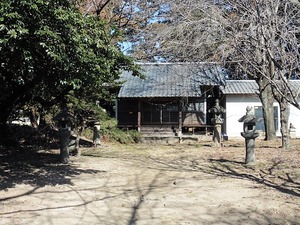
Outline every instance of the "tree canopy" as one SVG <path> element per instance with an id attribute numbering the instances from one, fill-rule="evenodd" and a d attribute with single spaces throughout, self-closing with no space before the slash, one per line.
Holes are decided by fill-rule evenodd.
<path id="1" fill-rule="evenodd" d="M 151 27 L 152 24 L 165 23 L 166 21 L 168 9 L 168 4 L 163 0 L 125 0 L 127 1 L 119 0 L 77 0 L 76 2 L 80 9 L 86 14 L 96 15 L 105 20 L 110 24 L 120 29 L 126 39 L 118 40 L 121 48 L 125 53 L 132 54 L 134 49 L 134 55 L 137 60 L 142 56 L 149 55 L 153 49 L 144 47 L 143 49 L 139 48 L 142 43 L 144 44 L 149 41 L 153 42 L 147 38 L 147 34 L 150 34 L 153 30 Z M 142 50 L 138 51 L 138 49 Z"/>
<path id="2" fill-rule="evenodd" d="M 118 47 L 114 44 L 113 40 L 119 33 L 117 28 L 111 26 L 98 17 L 91 15 L 84 15 L 70 0 L 55 0 L 51 1 L 45 0 L 2 0 L 0 4 L 0 107 L 0 125 L 4 126 L 12 113 L 31 103 L 38 103 L 45 107 L 61 102 L 65 95 L 71 91 L 81 101 L 91 102 L 108 97 L 107 88 L 115 84 L 121 68 L 137 71 L 132 60 L 123 54 Z"/>

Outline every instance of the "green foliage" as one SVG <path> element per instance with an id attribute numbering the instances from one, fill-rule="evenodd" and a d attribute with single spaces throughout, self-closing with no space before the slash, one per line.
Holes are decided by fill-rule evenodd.
<path id="1" fill-rule="evenodd" d="M 101 129 L 100 128 L 101 136 L 102 136 L 106 137 L 110 142 L 116 142 L 124 144 L 135 143 L 136 143 L 140 142 L 141 138 L 140 132 L 134 130 L 130 130 L 126 131 L 118 128 L 117 125 L 117 121 L 113 118 L 109 117 L 106 112 L 102 109 L 98 107 L 99 108 L 95 108 L 95 114 L 93 115 L 97 115 L 98 121 L 100 121 Z M 93 135 L 92 127 L 88 127 L 90 128 L 85 129 L 82 135 L 90 139 L 92 139 Z"/>
<path id="2" fill-rule="evenodd" d="M 122 130 L 116 127 L 113 127 L 109 129 L 103 129 L 103 135 L 108 136 L 108 137 L 111 142 L 118 142 L 124 144 L 134 143 L 138 143 L 140 140 L 140 133 L 136 131 L 131 130 L 127 131 Z"/>
<path id="3" fill-rule="evenodd" d="M 114 119 L 111 118 L 101 122 L 101 134 L 104 136 L 108 137 L 109 141 L 114 142 L 118 142 L 124 144 L 133 143 L 137 143 L 140 141 L 141 137 L 139 132 L 137 131 L 132 130 L 126 131 L 122 130 L 117 127 L 117 121 Z"/>
<path id="4" fill-rule="evenodd" d="M 140 142 L 141 138 L 141 136 L 139 132 L 134 130 L 125 131 L 120 129 L 115 126 L 107 126 L 108 127 L 102 125 L 101 128 L 101 136 L 102 136 L 108 140 L 110 142 L 115 142 L 123 144 L 138 143 Z M 93 133 L 92 129 L 90 128 L 89 128 L 85 130 L 84 131 L 82 135 L 90 139 L 92 139 Z M 105 123 L 107 125 L 108 121 L 104 121 L 104 125 Z"/>
<path id="5" fill-rule="evenodd" d="M 2 0 L 0 4 L 0 107 L 0 125 L 5 124 L 10 114 L 28 104 L 40 104 L 42 108 L 47 108 L 62 101 L 67 93 L 72 92 L 73 97 L 88 104 L 100 99 L 112 98 L 108 90 L 116 85 L 115 81 L 118 77 L 120 69 L 131 69 L 137 71 L 132 60 L 124 55 L 113 43 L 111 29 L 104 21 L 95 16 L 85 16 L 68 0 L 55 0 L 51 1 L 45 0 Z"/>

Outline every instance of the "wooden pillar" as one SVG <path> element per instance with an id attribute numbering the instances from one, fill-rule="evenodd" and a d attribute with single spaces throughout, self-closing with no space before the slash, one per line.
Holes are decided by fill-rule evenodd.
<path id="1" fill-rule="evenodd" d="M 141 102 L 142 101 L 138 100 L 138 108 L 137 121 L 138 131 L 140 131 L 141 125 Z"/>
<path id="2" fill-rule="evenodd" d="M 182 105 L 182 101 L 179 101 L 179 112 L 178 127 L 178 136 L 180 136 L 181 138 L 182 132 L 182 124 L 183 120 L 182 115 L 183 117 L 182 108 L 183 108 Z"/>
<path id="3" fill-rule="evenodd" d="M 116 108 L 115 113 L 115 117 L 118 122 L 118 106 L 119 108 L 118 104 L 119 100 L 117 98 L 115 101 Z"/>
<path id="4" fill-rule="evenodd" d="M 204 124 L 208 124 L 207 121 L 207 93 L 205 90 L 204 95 L 204 107 L 203 111 L 204 115 Z"/>

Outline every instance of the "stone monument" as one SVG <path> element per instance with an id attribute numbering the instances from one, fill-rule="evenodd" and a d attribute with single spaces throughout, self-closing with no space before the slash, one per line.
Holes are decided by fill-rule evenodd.
<path id="1" fill-rule="evenodd" d="M 243 125 L 243 132 L 241 132 L 241 136 L 245 138 L 246 154 L 245 163 L 249 165 L 254 164 L 255 164 L 255 155 L 254 151 L 255 145 L 255 137 L 256 139 L 259 135 L 259 134 L 256 130 L 256 122 L 257 120 L 254 115 L 252 111 L 252 107 L 248 106 L 246 109 L 246 115 L 245 115 L 237 121 L 245 123 Z"/>
<path id="2" fill-rule="evenodd" d="M 219 99 L 216 99 L 215 104 L 216 105 L 207 111 L 215 116 L 211 119 L 211 121 L 213 125 L 213 138 L 214 144 L 216 147 L 220 147 L 221 143 L 221 132 L 222 124 L 224 123 L 224 119 L 221 116 L 222 114 L 226 112 L 226 111 L 219 103 Z"/>
<path id="3" fill-rule="evenodd" d="M 69 161 L 69 147 L 71 132 L 71 128 L 72 120 L 73 116 L 69 113 L 67 108 L 65 107 L 63 107 L 61 111 L 55 118 L 56 121 L 58 122 L 59 132 L 60 153 L 60 158 L 63 164 L 64 163 L 68 163 Z"/>
<path id="4" fill-rule="evenodd" d="M 101 145 L 100 132 L 100 122 L 95 122 L 93 128 L 93 143 L 94 147 L 98 147 L 96 146 Z"/>

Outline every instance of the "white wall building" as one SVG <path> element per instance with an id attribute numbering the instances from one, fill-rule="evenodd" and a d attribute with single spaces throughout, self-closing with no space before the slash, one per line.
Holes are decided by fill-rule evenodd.
<path id="1" fill-rule="evenodd" d="M 225 101 L 226 107 L 225 122 L 224 126 L 226 133 L 229 138 L 237 137 L 241 137 L 241 133 L 243 130 L 243 124 L 237 121 L 244 115 L 245 115 L 247 106 L 252 107 L 253 112 L 257 118 L 262 117 L 262 105 L 260 100 L 258 96 L 258 86 L 254 80 L 226 80 L 226 85 L 222 90 L 225 96 Z M 300 110 L 291 105 L 289 123 L 292 123 L 296 129 L 296 137 L 300 139 Z M 280 128 L 280 116 L 279 105 L 275 100 L 274 102 L 276 135 L 281 137 Z M 257 130 L 259 130 L 263 133 L 264 126 L 263 125 L 263 121 L 257 123 Z M 294 85 L 300 87 L 300 81 L 293 80 Z M 261 137 L 265 137 L 262 134 Z"/>

